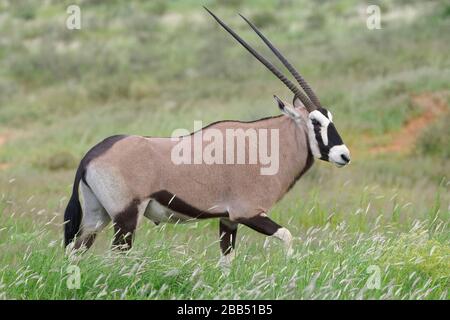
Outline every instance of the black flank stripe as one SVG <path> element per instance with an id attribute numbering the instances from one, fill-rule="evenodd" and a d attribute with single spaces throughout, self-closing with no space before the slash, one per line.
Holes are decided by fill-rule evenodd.
<path id="1" fill-rule="evenodd" d="M 212 218 L 225 217 L 229 217 L 227 212 L 213 214 L 199 209 L 189 204 L 181 199 L 170 192 L 166 190 L 161 190 L 150 195 L 150 197 L 158 202 L 162 205 L 174 211 L 188 216 L 194 218 L 201 219 Z"/>

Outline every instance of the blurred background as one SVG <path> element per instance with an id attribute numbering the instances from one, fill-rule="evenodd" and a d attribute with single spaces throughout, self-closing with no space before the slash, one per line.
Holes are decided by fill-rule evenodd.
<path id="1" fill-rule="evenodd" d="M 292 97 L 287 89 L 228 35 L 201 7 L 205 4 L 250 43 L 279 65 L 257 37 L 237 14 L 242 13 L 257 25 L 280 49 L 301 72 L 333 114 L 335 124 L 352 152 L 352 164 L 340 170 L 320 160 L 274 210 L 275 221 L 291 225 L 296 234 L 304 234 L 310 227 L 330 225 L 334 228 L 345 222 L 354 232 L 369 232 L 376 224 L 395 226 L 387 232 L 396 235 L 409 229 L 414 220 L 426 223 L 431 237 L 442 244 L 448 255 L 450 144 L 449 108 L 450 60 L 450 4 L 446 1 L 355 1 L 257 0 L 201 1 L 186 0 L 154 1 L 50 1 L 0 0 L 0 185 L 1 201 L 0 250 L 8 264 L 34 240 L 44 230 L 43 242 L 61 241 L 61 220 L 79 160 L 89 148 L 107 136 L 121 133 L 168 137 L 175 128 L 193 129 L 193 120 L 202 120 L 204 124 L 223 119 L 252 120 L 279 113 L 271 95 L 276 94 L 291 102 Z M 66 29 L 67 7 L 75 3 L 81 7 L 81 30 Z M 381 29 L 369 30 L 366 25 L 368 4 L 378 5 L 381 10 Z M 216 226 L 203 231 L 216 239 Z M 431 234 L 439 225 L 441 233 Z"/>

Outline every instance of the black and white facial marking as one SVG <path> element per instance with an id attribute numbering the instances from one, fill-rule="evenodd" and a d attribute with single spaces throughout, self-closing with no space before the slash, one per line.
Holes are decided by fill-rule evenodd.
<path id="1" fill-rule="evenodd" d="M 309 117 L 308 128 L 311 151 L 316 158 L 334 163 L 337 167 L 342 167 L 350 162 L 350 154 L 349 150 L 343 142 L 333 123 L 333 119 L 331 113 L 327 110 L 323 108 L 320 108 L 309 113 Z"/>
<path id="2" fill-rule="evenodd" d="M 350 162 L 350 152 L 343 142 L 332 121 L 333 121 L 332 114 L 327 110 L 323 108 L 320 108 L 309 113 L 309 121 L 307 121 L 308 132 L 311 151 L 314 157 L 322 160 L 331 162 L 340 167 L 344 166 Z M 291 107 L 276 96 L 274 96 L 281 111 L 286 115 L 292 119 L 299 125 L 303 122 L 302 118 L 297 109 L 306 107 L 296 98 L 294 98 L 293 105 L 295 107 Z"/>

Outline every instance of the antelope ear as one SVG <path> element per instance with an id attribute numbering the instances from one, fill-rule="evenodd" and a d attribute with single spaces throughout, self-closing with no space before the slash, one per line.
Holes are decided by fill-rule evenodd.
<path id="1" fill-rule="evenodd" d="M 306 109 L 306 108 L 299 98 L 296 96 L 294 96 L 293 103 L 294 108 L 295 108 L 304 109 L 302 108 Z"/>
<path id="2" fill-rule="evenodd" d="M 284 102 L 275 95 L 274 96 L 274 97 L 278 104 L 278 106 L 283 113 L 291 118 L 295 120 L 299 118 L 300 118 L 300 114 L 291 106 L 290 106 Z"/>

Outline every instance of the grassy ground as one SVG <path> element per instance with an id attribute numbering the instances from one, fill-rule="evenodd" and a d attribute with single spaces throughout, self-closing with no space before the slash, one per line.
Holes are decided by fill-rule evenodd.
<path id="1" fill-rule="evenodd" d="M 210 19 L 197 1 L 107 1 L 78 1 L 82 11 L 82 30 L 72 31 L 65 29 L 66 6 L 75 1 L 47 1 L 43 7 L 36 1 L 0 1 L 0 298 L 230 298 L 449 299 L 450 274 L 450 222 L 448 104 L 450 76 L 449 38 L 450 8 L 444 1 L 379 1 L 382 11 L 382 30 L 367 30 L 365 4 L 357 1 L 245 1 L 233 0 L 222 6 L 217 0 L 206 3 L 258 49 L 265 50 L 236 13 L 240 11 L 255 21 L 305 75 L 334 115 L 334 121 L 352 153 L 352 165 L 341 170 L 319 161 L 270 213 L 274 220 L 289 228 L 295 237 L 295 255 L 286 260 L 281 245 L 243 227 L 239 228 L 237 257 L 227 277 L 216 265 L 219 255 L 217 220 L 193 224 L 156 226 L 146 220 L 139 228 L 134 250 L 122 256 L 108 250 L 113 230 L 104 231 L 92 250 L 83 257 L 64 257 L 62 246 L 62 214 L 69 195 L 77 162 L 90 146 L 112 134 L 169 135 L 175 128 L 192 128 L 194 119 L 206 123 L 221 119 L 251 120 L 278 113 L 272 94 L 289 97 L 288 92 Z M 81 289 L 68 289 L 72 264 L 80 267 Z M 421 118 L 437 105 L 441 106 L 435 115 L 411 132 L 403 128 Z M 413 142 L 400 143 L 404 134 L 414 135 Z M 400 147 L 388 147 L 398 139 Z M 372 282 L 379 273 L 380 285 Z"/>

